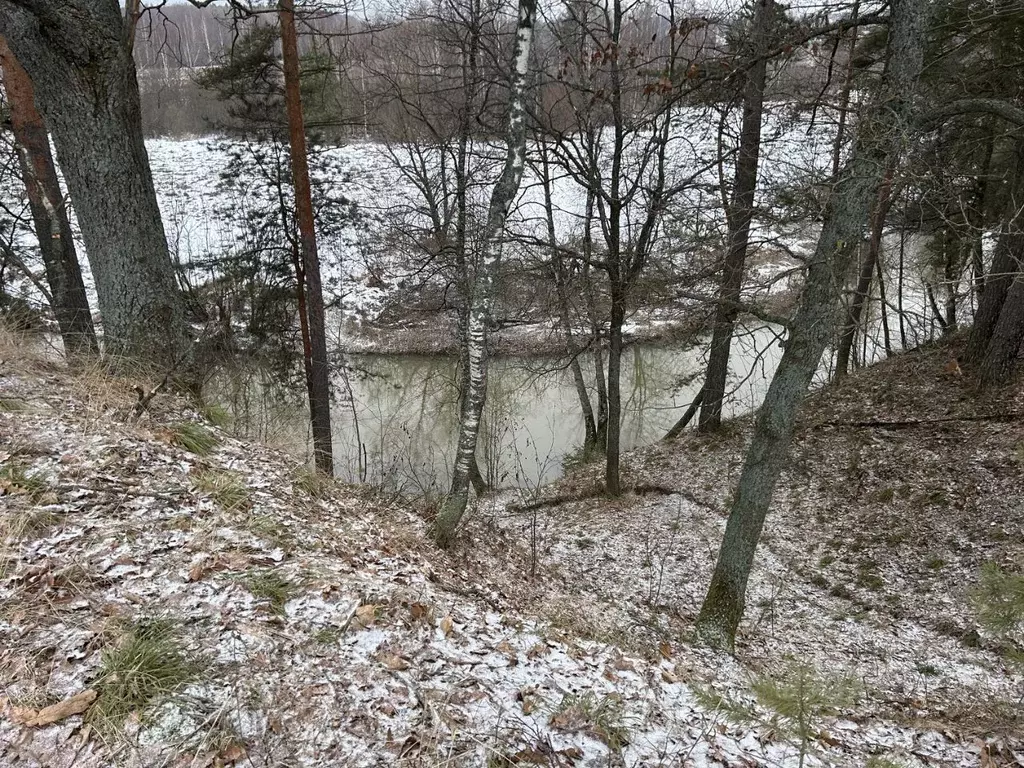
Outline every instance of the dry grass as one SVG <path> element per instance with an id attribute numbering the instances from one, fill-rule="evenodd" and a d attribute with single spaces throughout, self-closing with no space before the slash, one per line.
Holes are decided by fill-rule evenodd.
<path id="1" fill-rule="evenodd" d="M 226 470 L 206 469 L 196 475 L 196 485 L 198 490 L 210 496 L 224 511 L 231 511 L 248 506 L 251 500 L 249 491 L 238 474 Z"/>

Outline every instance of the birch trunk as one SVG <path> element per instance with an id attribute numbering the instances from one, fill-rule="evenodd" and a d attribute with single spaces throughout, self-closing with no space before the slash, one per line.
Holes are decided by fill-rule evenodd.
<path id="1" fill-rule="evenodd" d="M 752 443 L 748 449 L 713 576 L 697 622 L 697 637 L 712 646 L 732 650 L 744 606 L 745 592 L 756 549 L 775 486 L 786 461 L 798 408 L 834 330 L 840 291 L 860 243 L 870 202 L 881 183 L 885 169 L 890 166 L 900 150 L 911 115 L 911 101 L 921 69 L 927 0 L 894 0 L 891 4 L 887 64 L 878 101 L 866 112 L 850 159 L 836 184 L 796 313 L 780 364 L 757 416 Z"/>
<path id="2" fill-rule="evenodd" d="M 434 523 L 433 535 L 439 546 L 451 545 L 468 503 L 471 467 L 475 459 L 479 428 L 486 397 L 487 369 L 487 341 L 495 281 L 500 263 L 503 231 L 510 208 L 518 192 L 525 166 L 526 122 L 525 93 L 537 0 L 520 0 L 513 60 L 508 121 L 506 129 L 506 157 L 503 170 L 492 192 L 482 244 L 483 253 L 475 275 L 468 312 L 466 338 L 467 391 L 462 403 L 459 424 L 459 432 L 450 491 Z"/>

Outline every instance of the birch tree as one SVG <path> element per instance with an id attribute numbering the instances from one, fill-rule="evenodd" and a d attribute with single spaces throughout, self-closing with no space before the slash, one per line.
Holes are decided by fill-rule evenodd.
<path id="1" fill-rule="evenodd" d="M 697 636 L 711 646 L 732 650 L 744 607 L 746 588 L 755 553 L 775 487 L 786 460 L 799 406 L 835 329 L 840 291 L 859 248 L 871 205 L 886 171 L 901 150 L 912 114 L 912 101 L 922 65 L 927 0 L 893 0 L 890 9 L 886 67 L 876 100 L 862 114 L 853 151 L 828 200 L 822 231 L 807 269 L 806 283 L 785 344 L 785 351 L 756 419 L 753 437 L 745 459 L 713 576 L 697 621 Z"/>
<path id="2" fill-rule="evenodd" d="M 494 287 L 500 264 L 503 232 L 510 208 L 518 192 L 525 169 L 526 141 L 526 89 L 536 10 L 536 0 L 519 0 L 505 137 L 506 153 L 504 167 L 492 191 L 482 243 L 482 254 L 475 273 L 469 305 L 464 345 L 466 373 L 465 392 L 462 399 L 457 444 L 450 490 L 433 527 L 434 538 L 443 547 L 451 543 L 468 503 L 471 468 L 475 462 L 478 434 L 486 398 L 488 353 L 487 342 Z"/>

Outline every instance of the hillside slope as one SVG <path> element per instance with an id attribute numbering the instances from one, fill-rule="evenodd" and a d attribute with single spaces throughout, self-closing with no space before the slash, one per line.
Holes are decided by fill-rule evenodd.
<path id="1" fill-rule="evenodd" d="M 864 766 L 872 756 L 911 765 L 999 765 L 1020 758 L 1020 747 L 1007 732 L 972 730 L 934 707 L 913 717 L 887 698 L 898 684 L 908 699 L 925 694 L 925 703 L 980 696 L 985 702 L 1012 701 L 1023 681 L 1008 675 L 999 656 L 907 615 L 882 627 L 847 598 L 807 592 L 799 563 L 781 545 L 783 513 L 776 515 L 739 661 L 690 647 L 680 641 L 702 586 L 720 525 L 720 512 L 677 495 L 546 508 L 526 522 L 497 501 L 468 527 L 461 550 L 445 555 L 426 543 L 424 520 L 405 507 L 353 489 L 317 482 L 282 453 L 233 439 L 180 400 L 160 394 L 137 420 L 131 381 L 70 372 L 7 339 L 0 340 L 0 476 L 3 536 L 0 564 L 0 673 L 4 687 L 0 724 L 0 766 L 371 766 L 384 765 L 769 766 L 807 764 Z M 729 471 L 721 457 L 740 454 L 739 443 L 698 441 L 686 448 L 632 457 L 637 474 L 658 475 L 712 498 Z M 778 662 L 787 654 L 811 665 L 803 679 L 827 697 L 809 712 L 803 733 L 753 693 L 772 678 L 781 692 L 793 687 Z M 49 722 L 47 706 L 75 697 L 88 710 Z M 847 701 L 829 687 L 849 668 L 860 681 Z M 936 678 L 907 672 L 906 650 L 934 665 Z M 851 639 L 825 648 L 840 633 Z"/>
<path id="2" fill-rule="evenodd" d="M 935 725 L 965 741 L 1009 737 L 1019 763 L 1024 722 L 1024 679 L 1006 657 L 1004 643 L 980 630 L 970 597 L 983 564 L 993 562 L 1018 573 L 1024 572 L 1024 395 L 1019 388 L 980 397 L 966 378 L 947 371 L 959 350 L 956 342 L 907 354 L 860 372 L 811 396 L 803 409 L 790 460 L 777 488 L 749 587 L 747 609 L 738 640 L 738 665 L 689 653 L 693 675 L 739 686 L 753 673 L 774 673 L 797 660 L 820 670 L 852 675 L 866 686 L 859 713 L 913 725 Z M 601 480 L 601 466 L 585 467 L 543 491 L 539 502 L 505 498 L 491 504 L 476 525 L 499 530 L 557 573 L 534 598 L 556 616 L 569 608 L 577 625 L 589 623 L 589 632 L 643 648 L 690 635 L 709 580 L 753 422 L 749 416 L 729 423 L 719 435 L 686 434 L 677 441 L 635 451 L 623 458 L 628 484 L 643 490 L 614 501 L 593 495 Z"/>

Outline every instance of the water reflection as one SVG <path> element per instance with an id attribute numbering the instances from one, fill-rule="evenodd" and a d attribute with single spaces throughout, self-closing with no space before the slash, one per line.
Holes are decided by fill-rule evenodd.
<path id="1" fill-rule="evenodd" d="M 439 357 L 362 355 L 349 358 L 353 370 L 335 381 L 341 400 L 334 408 L 335 458 L 338 475 L 349 481 L 363 481 L 413 493 L 444 492 L 453 456 L 457 411 L 454 360 Z M 481 470 L 490 483 L 500 486 L 533 487 L 556 479 L 561 474 L 563 459 L 581 446 L 584 432 L 578 400 L 571 375 L 562 360 L 500 358 L 493 361 L 478 454 Z M 622 446 L 624 450 L 656 441 L 674 424 L 700 388 L 706 342 L 691 346 L 636 345 L 624 351 L 622 386 L 623 402 Z M 730 384 L 734 391 L 723 408 L 727 416 L 751 410 L 761 402 L 781 353 L 774 328 L 744 328 L 734 340 Z"/>
<path id="2" fill-rule="evenodd" d="M 447 489 L 457 426 L 456 360 L 443 357 L 379 355 L 355 355 L 348 358 L 348 370 L 335 376 L 336 401 L 332 413 L 336 473 L 346 481 L 368 483 L 412 494 L 439 494 Z M 478 454 L 481 471 L 491 485 L 531 488 L 557 479 L 563 472 L 563 460 L 581 447 L 584 430 L 573 378 L 563 359 L 500 358 L 491 362 L 487 405 L 482 423 Z M 673 425 L 697 394 L 703 377 L 707 338 L 692 345 L 636 345 L 625 349 L 622 370 L 623 421 L 621 443 L 623 450 L 655 442 Z M 300 390 L 286 388 L 277 377 L 256 365 L 222 373 L 207 389 L 207 397 L 225 407 L 233 417 L 236 434 L 305 453 L 309 444 L 308 416 Z M 723 409 L 726 417 L 753 410 L 760 404 L 782 353 L 776 328 L 760 326 L 740 329 L 734 339 L 730 375 L 730 391 Z M 592 378 L 588 383 L 591 397 L 596 399 Z"/>

